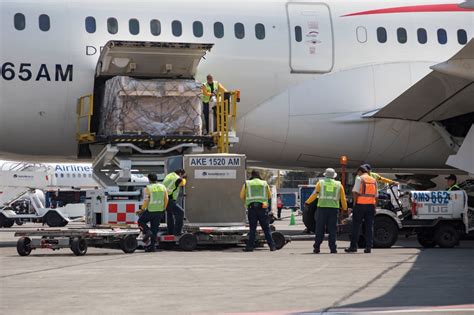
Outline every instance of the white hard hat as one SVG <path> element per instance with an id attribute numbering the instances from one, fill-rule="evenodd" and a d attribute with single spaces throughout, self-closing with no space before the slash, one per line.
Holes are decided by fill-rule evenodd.
<path id="1" fill-rule="evenodd" d="M 330 178 L 336 178 L 337 176 L 337 175 L 336 171 L 332 168 L 327 168 L 323 174 L 325 177 Z"/>

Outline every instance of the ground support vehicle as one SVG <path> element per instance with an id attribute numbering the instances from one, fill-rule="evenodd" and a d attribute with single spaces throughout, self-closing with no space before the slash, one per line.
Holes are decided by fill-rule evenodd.
<path id="1" fill-rule="evenodd" d="M 83 218 L 85 211 L 85 207 L 83 203 L 68 203 L 63 206 L 54 208 L 46 206 L 45 195 L 42 190 L 57 189 L 54 171 L 50 167 L 42 165 L 37 166 L 33 165 L 25 164 L 23 168 L 8 170 L 0 170 L 0 185 L 2 188 L 0 195 L 0 227 L 10 228 L 15 224 L 20 225 L 25 221 L 39 221 L 51 227 L 62 227 L 73 220 Z M 20 201 L 23 201 L 29 205 L 26 207 L 16 207 L 15 204 Z"/>
<path id="2" fill-rule="evenodd" d="M 382 209 L 377 209 L 374 224 L 374 247 L 379 247 L 388 248 L 395 244 L 400 234 L 403 234 L 407 236 L 416 235 L 421 246 L 428 248 L 438 246 L 444 248 L 450 248 L 458 245 L 461 238 L 474 234 L 474 208 L 468 206 L 468 196 L 464 190 L 456 191 L 411 191 L 400 197 L 391 189 L 391 193 L 395 198 L 397 203 L 392 210 Z M 363 238 L 359 241 L 359 246 L 364 246 L 365 242 Z"/>
<path id="3" fill-rule="evenodd" d="M 88 228 L 69 228 L 67 229 L 39 229 L 32 231 L 28 231 L 16 232 L 15 235 L 20 237 L 17 243 L 17 251 L 20 256 L 28 256 L 32 250 L 43 248 L 57 250 L 64 248 L 69 248 L 77 256 L 82 256 L 86 254 L 88 247 L 121 249 L 125 253 L 132 253 L 136 250 L 137 244 L 137 237 L 140 233 L 139 229 Z"/>

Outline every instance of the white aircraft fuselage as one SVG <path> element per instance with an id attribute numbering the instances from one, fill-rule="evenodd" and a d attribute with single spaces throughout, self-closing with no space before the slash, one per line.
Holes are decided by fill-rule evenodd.
<path id="1" fill-rule="evenodd" d="M 302 167 L 322 167 L 338 165 L 339 156 L 347 155 L 352 163 L 369 162 L 378 167 L 433 168 L 445 167 L 446 157 L 454 152 L 429 123 L 403 120 L 363 118 L 364 114 L 383 107 L 431 71 L 429 67 L 449 58 L 465 46 L 459 39 L 461 29 L 470 41 L 474 28 L 474 10 L 458 8 L 459 1 L 444 0 L 388 1 L 284 1 L 280 0 L 174 1 L 53 0 L 15 1 L 0 0 L 0 68 L 0 159 L 61 160 L 75 158 L 77 147 L 75 138 L 77 98 L 93 92 L 96 63 L 102 46 L 110 40 L 213 43 L 213 49 L 199 65 L 197 79 L 203 81 L 208 73 L 228 88 L 241 90 L 238 129 L 240 140 L 237 150 L 263 165 Z M 108 30 L 108 18 L 116 18 L 119 30 L 113 35 Z M 153 19 L 160 22 L 160 35 L 153 35 L 149 25 Z M 197 37 L 192 31 L 196 21 L 203 24 L 203 36 Z M 182 29 L 180 37 L 173 34 L 172 21 L 180 21 Z M 222 23 L 225 33 L 220 39 L 216 34 L 216 22 Z M 426 30 L 426 44 L 419 43 L 420 29 Z M 90 24 L 86 30 L 86 17 L 94 17 L 95 31 Z M 19 30 L 15 28 L 15 16 L 19 13 L 24 15 L 24 23 L 17 15 Z M 136 21 L 140 28 L 136 36 L 130 28 L 136 29 Z"/>

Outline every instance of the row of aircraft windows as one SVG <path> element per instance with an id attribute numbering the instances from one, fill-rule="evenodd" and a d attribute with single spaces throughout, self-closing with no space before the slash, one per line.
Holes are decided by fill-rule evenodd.
<path id="1" fill-rule="evenodd" d="M 92 174 L 88 173 L 90 174 L 82 173 L 84 174 L 79 173 L 75 174 L 76 173 L 69 174 L 71 173 L 65 173 L 67 174 L 61 173 L 55 173 L 55 177 L 58 178 L 58 177 L 65 178 L 63 177 L 72 178 L 88 178 L 86 177 L 91 178 L 92 176 Z"/>
<path id="2" fill-rule="evenodd" d="M 418 28 L 416 33 L 417 37 L 418 43 L 422 44 L 426 44 L 428 41 L 428 34 L 425 28 Z M 443 45 L 448 42 L 448 35 L 446 29 L 441 28 L 436 31 L 438 43 Z M 401 27 L 397 29 L 397 41 L 402 44 L 407 43 L 408 39 L 408 34 L 405 28 Z M 386 43 L 388 39 L 387 30 L 383 27 L 377 27 L 377 39 L 379 43 Z M 467 43 L 468 39 L 467 32 L 463 29 L 459 29 L 457 32 L 457 40 L 459 44 L 464 45 Z"/>
<path id="3" fill-rule="evenodd" d="M 26 20 L 25 15 L 21 13 L 14 14 L 14 26 L 16 30 L 24 30 L 26 27 Z M 118 33 L 119 29 L 119 24 L 117 19 L 113 17 L 107 18 L 107 31 L 113 35 Z M 91 34 L 95 33 L 97 29 L 96 19 L 91 16 L 85 18 L 85 30 Z M 157 36 L 161 35 L 161 22 L 156 19 L 152 19 L 149 24 L 149 30 L 152 35 Z M 137 19 L 133 18 L 128 20 L 128 26 L 130 34 L 137 35 L 140 33 L 140 23 Z M 50 20 L 49 16 L 45 14 L 41 14 L 38 21 L 40 30 L 45 31 L 49 31 L 50 27 Z M 204 30 L 203 23 L 199 21 L 194 21 L 192 27 L 193 35 L 198 38 L 202 37 L 204 34 Z M 180 37 L 183 32 L 182 21 L 174 20 L 171 25 L 172 34 L 176 37 Z M 245 28 L 244 24 L 239 22 L 234 24 L 234 36 L 238 39 L 243 39 L 245 36 Z M 224 25 L 220 22 L 215 22 L 213 25 L 213 30 L 215 38 L 224 38 Z M 255 35 L 257 39 L 262 40 L 265 38 L 265 26 L 261 23 L 257 23 L 255 26 Z"/>

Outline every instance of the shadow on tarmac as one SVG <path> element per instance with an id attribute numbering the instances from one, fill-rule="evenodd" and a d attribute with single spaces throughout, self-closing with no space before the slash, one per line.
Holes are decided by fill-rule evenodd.
<path id="1" fill-rule="evenodd" d="M 473 270 L 474 252 L 474 242 L 462 242 L 460 247 L 449 249 L 434 248 L 430 249 L 421 249 L 414 262 L 412 262 L 413 256 L 399 262 L 383 271 L 372 279 L 367 279 L 367 283 L 337 301 L 330 307 L 324 310 L 315 310 L 314 313 L 325 312 L 352 312 L 380 308 L 384 310 L 419 307 L 437 307 L 459 305 L 474 305 L 474 274 Z M 376 287 L 377 282 L 399 267 L 407 264 L 413 264 L 411 268 L 399 282 L 387 293 L 371 300 L 355 303 L 348 303 L 353 297 L 357 299 L 357 294 L 369 288 L 373 283 Z"/>

